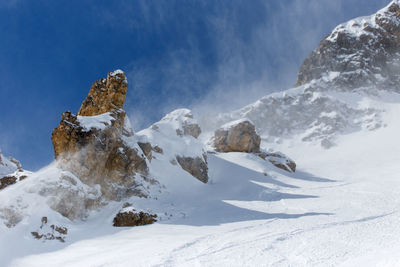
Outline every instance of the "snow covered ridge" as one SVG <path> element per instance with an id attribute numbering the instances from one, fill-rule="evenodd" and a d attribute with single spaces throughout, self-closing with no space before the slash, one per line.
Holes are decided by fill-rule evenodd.
<path id="1" fill-rule="evenodd" d="M 0 150 L 0 177 L 1 177 L 14 172 L 19 169 L 22 169 L 22 167 L 20 163 L 15 159 L 10 157 L 5 157 Z"/>
<path id="2" fill-rule="evenodd" d="M 296 139 L 330 148 L 335 145 L 335 140 L 339 135 L 352 133 L 362 130 L 376 130 L 386 125 L 383 119 L 387 104 L 399 100 L 400 82 L 400 1 L 392 1 L 389 5 L 371 16 L 357 18 L 336 27 L 304 61 L 299 71 L 295 88 L 265 96 L 256 102 L 238 110 L 200 119 L 201 125 L 206 131 L 210 131 L 232 121 L 243 119 L 249 119 L 254 123 L 264 142 L 275 144 Z"/>
<path id="3" fill-rule="evenodd" d="M 361 87 L 375 86 L 381 90 L 392 90 L 400 93 L 400 78 L 399 74 L 400 66 L 400 3 L 397 1 L 392 1 L 389 5 L 371 16 L 357 18 L 336 27 L 330 35 L 321 42 L 317 49 L 312 52 L 309 57 L 305 59 L 299 71 L 296 86 L 305 85 L 313 80 L 317 80 L 329 75 L 332 71 L 341 73 L 334 78 L 323 82 L 328 84 L 330 88 L 335 88 L 343 90 L 350 90 Z"/>
<path id="4" fill-rule="evenodd" d="M 220 114 L 215 118 L 206 118 L 202 120 L 204 128 L 211 128 L 242 119 L 249 119 L 253 122 L 263 141 L 268 143 L 275 144 L 287 140 L 297 139 L 330 148 L 334 145 L 336 137 L 342 134 L 346 134 L 362 130 L 374 130 L 384 126 L 385 124 L 382 118 L 384 111 L 384 104 L 396 99 L 400 102 L 399 95 L 392 93 L 379 93 L 374 97 L 367 93 L 363 92 L 339 92 L 335 90 L 322 90 L 319 92 L 312 90 L 305 86 L 281 93 L 273 94 L 262 98 L 256 102 L 236 111 Z"/>

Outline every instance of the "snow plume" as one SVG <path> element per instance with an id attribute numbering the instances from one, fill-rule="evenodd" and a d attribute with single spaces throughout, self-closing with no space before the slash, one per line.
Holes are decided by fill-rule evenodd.
<path id="1" fill-rule="evenodd" d="M 302 61 L 337 24 L 356 16 L 371 13 L 388 4 L 383 0 L 361 6 L 358 1 L 316 1 L 294 0 L 285 2 L 257 0 L 250 5 L 238 1 L 222 2 L 199 1 L 192 5 L 180 5 L 174 0 L 155 5 L 152 1 L 142 1 L 133 8 L 130 4 L 126 10 L 144 18 L 145 25 L 135 16 L 125 16 L 127 19 L 109 17 L 107 22 L 114 22 L 115 26 L 125 24 L 134 31 L 151 31 L 156 38 L 168 39 L 168 33 L 176 34 L 175 39 L 159 44 L 162 52 L 156 53 L 150 58 L 136 60 L 132 62 L 128 76 L 130 84 L 127 100 L 128 114 L 132 112 L 133 123 L 136 129 L 142 129 L 161 118 L 164 114 L 177 108 L 188 107 L 197 113 L 229 111 L 246 105 L 269 93 L 283 90 L 292 87 L 295 82 L 298 69 Z M 348 10 L 353 10 L 357 6 L 357 14 L 349 14 Z"/>

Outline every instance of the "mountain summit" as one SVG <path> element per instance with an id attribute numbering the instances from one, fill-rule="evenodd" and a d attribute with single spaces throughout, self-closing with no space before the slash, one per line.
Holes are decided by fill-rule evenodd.
<path id="1" fill-rule="evenodd" d="M 329 86 L 345 89 L 350 89 L 373 85 L 382 89 L 388 89 L 400 92 L 400 6 L 400 2 L 396 0 L 392 2 L 386 7 L 372 15 L 351 20 L 336 27 L 304 61 L 300 68 L 297 79 L 296 86 L 302 86 L 314 80 L 322 80 L 327 77 L 333 77 L 329 81 Z"/>

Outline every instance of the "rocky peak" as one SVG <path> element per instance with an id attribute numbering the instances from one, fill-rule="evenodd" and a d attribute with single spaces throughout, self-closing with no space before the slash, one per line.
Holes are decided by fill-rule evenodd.
<path id="1" fill-rule="evenodd" d="M 331 34 L 321 41 L 317 49 L 315 50 L 306 58 L 301 66 L 297 79 L 296 86 L 300 86 L 308 83 L 314 80 L 320 80 L 329 84 L 329 87 L 335 87 L 343 89 L 350 89 L 365 86 L 378 86 L 382 89 L 391 89 L 396 91 L 400 91 L 400 78 L 399 74 L 400 68 L 400 2 L 396 0 L 391 2 L 389 5 L 371 16 L 362 17 L 351 20 L 336 27 Z"/>
<path id="2" fill-rule="evenodd" d="M 122 109 L 124 104 L 128 87 L 128 83 L 126 78 L 124 72 L 120 70 L 116 70 L 116 71 L 108 73 L 107 78 L 103 78 L 99 80 L 94 82 L 91 88 L 87 97 L 83 102 L 79 110 L 77 115 L 84 116 L 93 116 L 98 115 L 118 109 Z"/>
<path id="3" fill-rule="evenodd" d="M 61 122 L 52 134 L 52 139 L 55 155 L 60 168 L 69 171 L 78 177 L 84 183 L 91 186 L 100 185 L 102 194 L 105 199 L 118 200 L 130 195 L 146 196 L 147 194 L 142 183 L 151 182 L 148 177 L 148 168 L 146 158 L 134 138 L 133 132 L 123 107 L 127 90 L 127 82 L 123 71 L 118 70 L 107 74 L 107 78 L 95 82 L 90 90 L 89 95 L 83 103 L 77 116 L 68 111 L 62 114 Z"/>

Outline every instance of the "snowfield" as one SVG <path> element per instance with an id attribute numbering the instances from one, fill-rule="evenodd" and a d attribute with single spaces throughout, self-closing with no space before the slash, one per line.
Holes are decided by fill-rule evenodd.
<path id="1" fill-rule="evenodd" d="M 373 131 L 366 130 L 338 137 L 336 146 L 328 150 L 305 142 L 278 144 L 273 148 L 282 150 L 296 161 L 299 170 L 292 174 L 282 171 L 249 154 L 241 153 L 209 154 L 210 184 L 203 184 L 188 176 L 187 182 L 181 181 L 182 188 L 174 187 L 174 193 L 161 194 L 158 200 L 143 201 L 143 205 L 150 209 L 169 210 L 172 216 L 161 216 L 161 220 L 153 225 L 130 228 L 111 228 L 113 205 L 101 213 L 94 214 L 85 222 L 75 222 L 69 226 L 71 234 L 65 244 L 36 241 L 27 235 L 14 244 L 1 243 L 2 248 L 10 245 L 10 249 L 0 250 L 2 265 L 19 266 L 400 266 L 400 195 L 400 141 L 398 137 L 400 126 L 398 119 L 400 105 L 395 103 L 385 103 L 385 122 L 387 126 Z M 3 237 L 9 229 L 1 228 L 1 240 L 11 240 Z M 27 246 L 37 246 L 30 252 Z M 157 207 L 158 203 L 172 205 Z"/>

